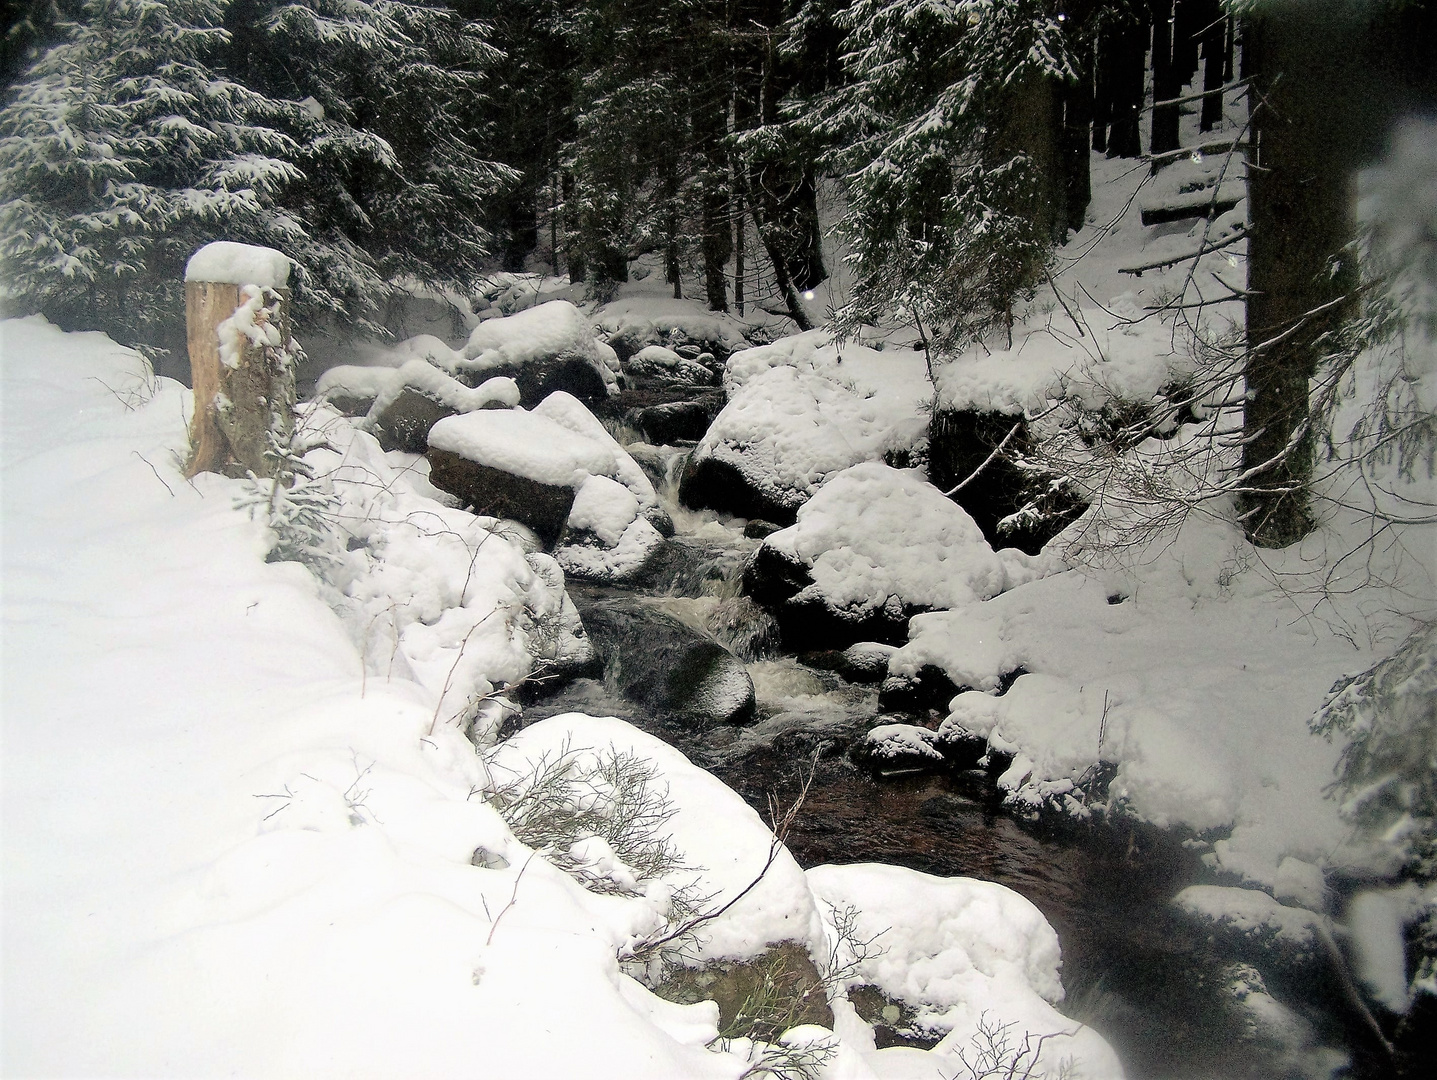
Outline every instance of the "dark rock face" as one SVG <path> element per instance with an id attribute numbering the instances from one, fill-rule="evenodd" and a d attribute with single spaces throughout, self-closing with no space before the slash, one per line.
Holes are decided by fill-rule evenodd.
<path id="1" fill-rule="evenodd" d="M 937 1044 L 947 1032 L 926 1029 L 917 1025 L 917 1010 L 906 1003 L 890 997 L 877 987 L 870 985 L 850 987 L 847 993 L 848 999 L 860 1017 L 874 1027 L 875 1046 L 879 1049 L 895 1046 L 907 1046 L 929 1050 Z"/>
<path id="2" fill-rule="evenodd" d="M 969 410 L 936 410 L 929 427 L 928 468 L 931 483 L 946 492 L 971 476 L 1018 424 L 1018 430 L 1008 442 L 1004 453 L 987 464 L 979 475 L 953 498 L 971 515 L 993 548 L 1016 547 L 1030 554 L 1037 554 L 1044 544 L 1080 515 L 1087 506 L 1070 496 L 1049 492 L 1044 482 L 1025 475 L 1006 455 L 1028 450 L 1031 444 L 1026 422 L 1022 417 Z M 1000 533 L 997 524 L 1040 496 L 1041 519 Z"/>
<path id="3" fill-rule="evenodd" d="M 687 1004 L 713 1000 L 719 1006 L 719 1031 L 772 1041 L 790 1027 L 811 1024 L 832 1028 L 834 1019 L 819 972 L 803 946 L 792 941 L 773 945 L 756 958 L 742 961 L 720 960 L 695 968 L 677 968 L 670 971 L 654 992 L 666 1000 Z"/>
<path id="4" fill-rule="evenodd" d="M 548 548 L 552 548 L 563 531 L 575 497 L 575 491 L 569 487 L 544 484 L 471 461 L 451 452 L 429 447 L 426 455 L 431 465 L 430 480 L 435 486 L 454 495 L 477 513 L 515 520 L 531 528 Z"/>
<path id="5" fill-rule="evenodd" d="M 924 665 L 915 676 L 888 676 L 883 680 L 879 700 L 880 709 L 887 711 L 903 711 L 921 714 L 930 710 L 939 710 L 946 716 L 950 701 L 960 690 L 941 668 L 931 665 Z"/>
<path id="6" fill-rule="evenodd" d="M 632 409 L 624 417 L 634 427 L 641 431 L 648 442 L 655 445 L 673 445 L 684 442 L 696 442 L 702 438 L 723 406 L 724 398 L 721 391 L 708 391 L 690 399 L 658 404 Z"/>
<path id="7" fill-rule="evenodd" d="M 758 548 L 744 569 L 743 592 L 772 613 L 779 626 L 785 650 L 801 653 L 841 649 L 860 641 L 900 644 L 906 640 L 908 618 L 924 609 L 904 605 L 892 599 L 884 607 L 861 614 L 835 609 L 816 598 L 796 599 L 797 594 L 813 582 L 806 566 L 765 543 Z"/>
<path id="8" fill-rule="evenodd" d="M 679 498 L 683 504 L 693 509 L 710 509 L 747 518 L 759 518 L 785 526 L 795 523 L 799 502 L 791 506 L 782 504 L 753 487 L 735 466 L 711 457 L 704 457 L 700 461 L 687 464 L 680 479 Z"/>
<path id="9" fill-rule="evenodd" d="M 520 365 L 505 365 L 485 370 L 481 373 L 468 373 L 463 376 L 464 381 L 477 385 L 490 378 L 503 375 L 513 378 L 519 388 L 521 405 L 526 408 L 532 408 L 555 391 L 565 391 L 587 405 L 608 399 L 608 388 L 598 366 L 598 362 L 579 357 L 570 356 L 533 361 Z"/>
<path id="10" fill-rule="evenodd" d="M 604 681 L 656 716 L 689 724 L 744 723 L 755 718 L 756 706 L 752 682 L 742 662 L 729 651 L 678 620 L 637 603 L 623 600 L 588 600 L 575 595 L 588 634 L 604 661 Z"/>
<path id="11" fill-rule="evenodd" d="M 343 416 L 353 417 L 366 415 L 372 406 L 377 395 L 373 393 L 358 394 L 341 390 L 332 390 L 324 396 L 323 400 Z"/>
<path id="12" fill-rule="evenodd" d="M 412 387 L 406 387 L 374 421 L 373 432 L 385 451 L 401 450 L 411 453 L 422 453 L 426 451 L 429 432 L 438 421 L 456 414 L 454 410 Z"/>

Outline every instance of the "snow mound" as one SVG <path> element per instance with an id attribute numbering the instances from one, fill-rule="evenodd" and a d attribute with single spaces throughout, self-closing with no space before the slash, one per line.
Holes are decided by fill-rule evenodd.
<path id="1" fill-rule="evenodd" d="M 577 359 L 589 362 L 602 376 L 611 390 L 617 386 L 614 372 L 600 350 L 587 321 L 579 309 L 567 300 L 552 300 L 509 316 L 482 321 L 472 332 L 463 350 L 466 368 L 477 373 L 504 366 L 520 367 L 538 361 L 558 359 Z"/>
<path id="2" fill-rule="evenodd" d="M 514 407 L 519 404 L 519 391 L 514 379 L 502 376 L 490 378 L 475 389 L 465 385 L 423 359 L 413 359 L 397 369 L 341 367 L 326 373 L 317 386 L 317 391 L 352 392 L 359 387 L 371 385 L 380 387 L 370 411 L 371 421 L 384 413 L 406 389 L 415 390 L 456 413 L 467 413 L 495 406 Z M 330 377 L 336 371 L 344 374 Z"/>
<path id="3" fill-rule="evenodd" d="M 1067 1076 L 1111 1080 L 1123 1076 L 1116 1056 L 1099 1034 L 1061 1015 L 1053 1006 L 1064 997 L 1059 974 L 1061 958 L 1057 934 L 1033 904 L 1003 885 L 964 878 L 940 878 L 905 868 L 878 864 L 815 867 L 806 872 L 815 896 L 835 910 L 856 909 L 856 938 L 874 941 L 874 954 L 858 960 L 849 985 L 871 985 L 918 1010 L 918 1024 L 946 1034 L 930 1055 L 939 1065 L 957 1067 L 959 1052 L 973 1058 L 974 1039 L 982 1041 L 982 1025 L 1014 1023 L 1018 1039 L 1047 1037 L 1032 1076 L 1057 1076 L 1068 1061 Z M 873 1061 L 881 1076 L 883 1051 Z M 840 964 L 850 958 L 840 951 Z"/>
<path id="4" fill-rule="evenodd" d="M 1256 937 L 1305 950 L 1313 947 L 1323 927 L 1322 917 L 1305 909 L 1285 906 L 1261 890 L 1210 885 L 1194 885 L 1183 889 L 1172 902 L 1190 915 L 1221 925 L 1245 936 Z"/>
<path id="5" fill-rule="evenodd" d="M 275 289 L 287 286 L 292 261 L 279 251 L 270 248 L 225 241 L 217 241 L 204 246 L 194 253 L 186 264 L 185 281 L 225 283 Z"/>
<path id="6" fill-rule="evenodd" d="M 902 351 L 880 352 L 854 345 L 836 346 L 825 331 L 812 331 L 730 356 L 723 379 L 730 398 L 694 452 L 691 463 L 696 470 L 709 460 L 735 470 L 747 485 L 791 515 L 828 477 L 860 462 L 879 460 L 889 453 L 906 454 L 923 444 L 927 430 L 927 405 L 931 396 L 921 357 Z"/>
<path id="7" fill-rule="evenodd" d="M 988 351 L 973 349 L 936 368 L 937 406 L 943 410 L 993 412 L 1011 415 L 1041 411 L 1051 399 L 1068 398 L 1094 410 L 1114 400 L 1147 402 L 1165 385 L 1192 372 L 1192 360 L 1175 350 L 1171 326 L 1158 319 L 1127 323 L 1102 310 L 1082 308 L 1076 314 L 1084 330 L 1054 318 L 1049 325 L 1029 323 L 1015 329 L 1012 348 Z"/>
<path id="8" fill-rule="evenodd" d="M 609 448 L 540 413 L 515 409 L 478 411 L 439 420 L 429 434 L 429 445 L 479 464 L 548 485 L 579 488 L 590 475 L 611 476 L 617 471 L 615 456 Z"/>
<path id="9" fill-rule="evenodd" d="M 785 848 L 779 848 L 765 873 L 772 834 L 756 813 L 736 793 L 712 775 L 690 763 L 677 749 L 617 718 L 596 718 L 578 714 L 566 714 L 539 721 L 496 748 L 490 766 L 501 774 L 521 775 L 542 759 L 572 752 L 588 760 L 612 750 L 651 762 L 657 771 L 656 784 L 665 792 L 675 813 L 660 828 L 682 857 L 682 866 L 665 875 L 664 882 L 673 888 L 696 886 L 707 910 L 717 911 L 749 886 L 754 886 L 720 916 L 703 924 L 702 933 L 685 950 L 686 962 L 753 958 L 773 943 L 798 942 L 817 958 L 826 954 L 823 925 L 804 873 Z"/>
<path id="10" fill-rule="evenodd" d="M 831 609 L 863 614 L 896 601 L 904 606 L 937 609 L 955 608 L 997 595 L 1006 585 L 1005 569 L 967 513 L 922 478 L 916 470 L 898 470 L 874 461 L 853 466 L 829 479 L 798 512 L 797 524 L 768 536 L 763 543 L 807 565 L 813 581 L 795 599 L 818 598 Z"/>
<path id="11" fill-rule="evenodd" d="M 677 338 L 709 345 L 726 354 L 747 348 L 750 326 L 733 316 L 708 310 L 704 304 L 690 300 L 651 296 L 620 297 L 595 312 L 595 324 L 611 343 L 620 340 L 628 344 L 630 354 L 648 344 L 665 344 Z"/>

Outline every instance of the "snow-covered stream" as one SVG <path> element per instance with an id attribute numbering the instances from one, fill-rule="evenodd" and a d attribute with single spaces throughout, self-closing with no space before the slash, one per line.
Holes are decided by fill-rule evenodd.
<path id="1" fill-rule="evenodd" d="M 787 806 L 812 771 L 812 784 L 786 843 L 801 864 L 876 862 L 1002 883 L 1034 902 L 1058 932 L 1063 949 L 1064 1014 L 1101 1032 L 1119 1054 L 1129 1077 L 1327 1077 L 1349 1057 L 1359 1062 L 1375 1048 L 1332 971 L 1301 970 L 1264 977 L 1216 945 L 1208 927 L 1185 918 L 1171 901 L 1184 887 L 1206 879 L 1199 854 L 1180 831 L 1167 832 L 1126 819 L 1079 824 L 1054 820 L 1026 821 L 1004 808 L 994 774 L 949 769 L 877 775 L 852 763 L 846 751 L 881 715 L 877 689 L 762 648 L 768 636 L 761 610 L 742 607 L 738 584 L 745 556 L 756 545 L 728 520 L 682 509 L 669 490 L 664 500 L 679 529 L 670 559 L 639 590 L 571 584 L 570 591 L 592 632 L 596 621 L 611 628 L 600 649 L 614 651 L 606 679 L 580 679 L 525 709 L 524 723 L 568 712 L 622 716 L 680 748 L 693 761 L 722 778 L 763 814 L 773 794 Z M 697 724 L 643 707 L 615 685 L 614 670 L 655 648 L 653 612 L 661 612 L 743 654 L 746 642 L 760 642 L 746 666 L 755 689 L 757 718 L 750 724 Z"/>

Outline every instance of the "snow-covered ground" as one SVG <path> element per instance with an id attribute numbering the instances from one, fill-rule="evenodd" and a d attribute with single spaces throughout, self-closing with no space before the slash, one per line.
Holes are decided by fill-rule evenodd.
<path id="1" fill-rule="evenodd" d="M 738 1077 L 764 1048 L 718 1038 L 716 1006 L 662 1001 L 621 964 L 688 909 L 720 914 L 684 941 L 689 959 L 750 957 L 775 942 L 795 941 L 822 965 L 829 949 L 819 895 L 781 847 L 756 888 L 744 893 L 770 856 L 770 831 L 738 797 L 670 749 L 619 720 L 555 717 L 484 755 L 458 722 L 474 714 L 486 742 L 485 703 L 448 701 L 456 675 L 480 698 L 488 684 L 522 677 L 538 651 L 545 618 L 565 625 L 552 567 L 490 519 L 474 518 L 462 533 L 425 483 L 361 432 L 315 452 L 344 458 L 336 477 L 368 470 L 370 495 L 348 493 L 343 511 L 396 517 L 347 521 L 360 546 L 339 558 L 346 600 L 297 563 L 264 561 L 276 538 L 235 503 L 253 490 L 242 481 L 181 475 L 190 394 L 99 334 L 64 334 L 37 318 L 2 323 L 4 436 L 3 1072 L 16 1076 L 435 1076 Z M 1038 913 L 998 886 L 931 883 L 947 899 L 923 927 L 905 927 L 902 957 L 946 956 L 931 1002 L 961 1028 L 984 1010 L 1038 1039 L 1058 1020 L 1057 942 Z M 568 751 L 637 763 L 671 810 L 655 827 L 678 861 L 640 874 L 600 830 L 575 837 L 530 818 L 527 846 L 495 808 Z M 801 1028 L 788 1039 L 818 1058 L 827 1077 L 946 1077 L 958 1067 L 952 1050 L 874 1049 L 866 1024 L 840 1006 L 839 1036 Z M 1066 1021 L 1068 1076 L 1113 1077 L 1116 1065 L 1101 1038 Z M 579 768 L 589 811 L 615 794 Z M 389 611 L 377 645 L 355 621 Z M 904 965 L 897 954 L 880 975 L 896 985 Z"/>

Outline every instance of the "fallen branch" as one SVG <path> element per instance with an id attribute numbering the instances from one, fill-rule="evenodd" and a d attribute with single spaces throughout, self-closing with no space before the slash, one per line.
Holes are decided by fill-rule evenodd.
<path id="1" fill-rule="evenodd" d="M 1175 265 L 1191 260 L 1196 260 L 1207 254 L 1222 250 L 1248 238 L 1248 229 L 1242 228 L 1231 236 L 1215 244 L 1177 256 L 1140 265 L 1135 267 L 1119 268 L 1118 273 L 1139 276 L 1146 271 Z"/>

